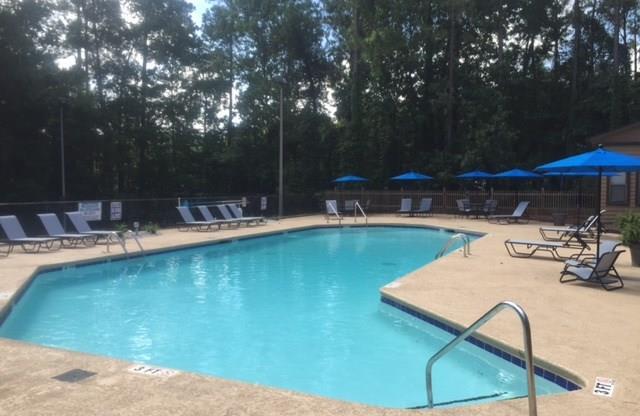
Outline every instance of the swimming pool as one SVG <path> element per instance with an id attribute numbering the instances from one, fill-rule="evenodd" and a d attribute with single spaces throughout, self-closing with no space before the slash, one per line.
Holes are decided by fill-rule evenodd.
<path id="1" fill-rule="evenodd" d="M 0 336 L 51 346 L 152 364 L 356 402 L 391 407 L 411 407 L 425 405 L 424 367 L 428 358 L 453 337 L 449 333 L 380 302 L 379 287 L 432 261 L 435 254 L 453 234 L 445 231 L 420 228 L 370 227 L 317 229 L 182 250 L 125 261 L 115 261 L 42 273 L 31 285 L 0 328 Z M 434 368 L 434 395 L 436 403 L 513 398 L 526 394 L 526 380 L 523 369 L 468 343 L 441 360 Z M 537 376 L 537 388 L 539 395 L 565 391 L 559 386 Z"/>

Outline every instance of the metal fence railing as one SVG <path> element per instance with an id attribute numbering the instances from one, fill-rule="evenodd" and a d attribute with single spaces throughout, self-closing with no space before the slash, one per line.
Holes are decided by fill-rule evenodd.
<path id="1" fill-rule="evenodd" d="M 99 219 L 91 220 L 92 227 L 104 229 L 116 229 L 121 223 L 132 230 L 134 222 L 138 222 L 141 227 L 150 222 L 165 227 L 175 226 L 180 220 L 179 215 L 175 207 L 179 205 L 193 206 L 198 205 L 214 205 L 220 203 L 236 203 L 242 206 L 244 214 L 248 216 L 261 215 L 259 216 L 273 217 L 277 215 L 278 209 L 277 205 L 278 201 L 277 195 L 214 195 L 208 196 L 142 199 L 106 199 L 90 201 L 52 201 L 14 202 L 0 203 L 0 215 L 16 215 L 28 235 L 44 235 L 45 231 L 36 214 L 43 213 L 55 213 L 65 225 L 69 231 L 74 231 L 66 221 L 65 212 L 75 211 L 79 210 L 79 204 L 91 205 L 99 210 Z M 293 194 L 285 195 L 284 204 L 284 215 L 295 215 L 309 213 L 316 213 L 317 197 Z M 192 210 L 197 219 L 200 219 L 198 210 Z M 0 239 L 4 237 L 0 229 Z"/>
<path id="2" fill-rule="evenodd" d="M 368 211 L 374 213 L 391 213 L 399 210 L 401 198 L 412 198 L 416 209 L 420 198 L 432 198 L 432 210 L 436 213 L 455 213 L 457 209 L 456 200 L 466 198 L 470 199 L 474 203 L 481 203 L 488 199 L 494 199 L 498 201 L 497 213 L 511 213 L 520 201 L 531 201 L 527 212 L 531 218 L 545 220 L 549 220 L 553 214 L 560 212 L 565 213 L 572 221 L 576 215 L 589 215 L 596 207 L 596 193 L 571 191 L 567 192 L 557 191 L 483 191 L 463 191 L 459 190 L 413 191 L 337 190 L 324 191 L 323 199 L 337 200 L 340 208 L 344 207 L 344 202 L 348 200 L 359 200 L 363 206 L 368 206 Z M 320 210 L 324 209 L 321 205 Z"/>

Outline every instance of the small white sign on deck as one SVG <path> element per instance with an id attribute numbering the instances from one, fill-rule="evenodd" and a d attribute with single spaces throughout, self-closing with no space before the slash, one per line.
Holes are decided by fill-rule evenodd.
<path id="1" fill-rule="evenodd" d="M 593 394 L 599 396 L 612 397 L 614 390 L 615 380 L 610 378 L 600 377 L 596 377 L 593 389 Z"/>
<path id="2" fill-rule="evenodd" d="M 159 367 L 155 367 L 142 364 L 136 365 L 129 368 L 128 371 L 132 373 L 145 375 L 157 377 L 168 378 L 178 374 L 178 371 Z"/>

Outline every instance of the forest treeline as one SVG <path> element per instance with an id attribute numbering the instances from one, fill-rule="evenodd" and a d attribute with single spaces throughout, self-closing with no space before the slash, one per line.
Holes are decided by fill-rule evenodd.
<path id="1" fill-rule="evenodd" d="M 208 194 L 269 193 L 277 190 L 279 111 L 280 87 L 284 95 L 285 174 L 286 192 L 310 192 L 328 187 L 330 179 L 346 172 L 371 177 L 374 186 L 384 186 L 388 177 L 411 168 L 432 174 L 446 184 L 458 171 L 478 168 L 493 171 L 519 166 L 527 168 L 586 148 L 589 136 L 640 120 L 640 82 L 638 70 L 639 0 L 213 0 L 200 22 L 192 20 L 193 5 L 183 0 L 0 0 L 0 201 L 60 199 L 60 122 L 64 123 L 67 198 L 93 198 Z"/>

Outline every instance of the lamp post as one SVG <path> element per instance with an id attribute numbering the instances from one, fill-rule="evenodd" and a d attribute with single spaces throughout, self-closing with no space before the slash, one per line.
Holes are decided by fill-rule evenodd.
<path id="1" fill-rule="evenodd" d="M 283 90 L 286 83 L 282 77 L 276 77 L 272 80 L 279 85 L 280 92 L 279 109 L 279 157 L 279 174 L 278 197 L 278 219 L 283 218 L 283 199 L 284 189 L 283 154 L 284 150 L 283 139 Z"/>
<path id="2" fill-rule="evenodd" d="M 60 121 L 60 143 L 61 165 L 61 196 L 63 201 L 66 200 L 66 192 L 65 169 L 65 162 L 64 139 L 64 106 L 65 102 L 61 100 L 60 105 L 60 115 L 59 113 Z"/>

